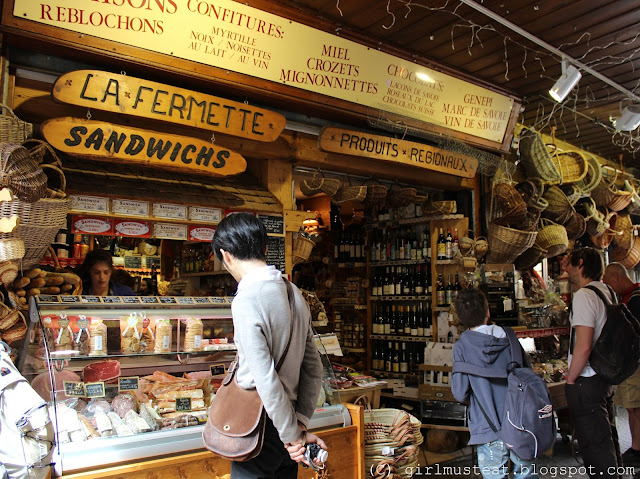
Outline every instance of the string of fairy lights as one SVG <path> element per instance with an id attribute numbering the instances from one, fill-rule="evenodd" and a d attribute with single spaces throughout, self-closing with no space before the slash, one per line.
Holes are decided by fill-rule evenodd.
<path id="1" fill-rule="evenodd" d="M 542 79 L 556 80 L 546 73 L 545 62 L 553 61 L 555 65 L 562 60 L 556 54 L 520 41 L 511 34 L 506 34 L 490 22 L 482 24 L 464 16 L 464 2 L 460 0 L 443 0 L 437 5 L 428 5 L 412 0 L 387 0 L 386 9 L 389 19 L 382 24 L 382 28 L 389 30 L 395 26 L 399 15 L 408 18 L 416 9 L 421 9 L 448 14 L 456 18 L 456 23 L 452 25 L 450 33 L 452 51 L 459 49 L 462 40 L 469 55 L 473 57 L 473 47 L 482 46 L 490 38 L 487 34 L 500 36 L 503 42 L 504 52 L 503 59 L 505 80 L 509 82 L 509 74 L 516 68 L 521 69 L 525 78 L 531 73 L 537 71 Z M 535 124 L 530 126 L 539 131 L 554 126 L 560 131 L 567 132 L 571 122 L 571 128 L 576 131 L 576 137 L 580 136 L 579 118 L 593 123 L 604 129 L 611 137 L 612 144 L 624 151 L 633 153 L 634 158 L 640 150 L 640 128 L 630 131 L 620 131 L 607 119 L 592 118 L 578 110 L 597 106 L 600 103 L 619 102 L 620 110 L 633 102 L 633 98 L 617 91 L 613 93 L 607 90 L 607 95 L 597 98 L 589 85 L 574 89 L 564 101 L 557 103 L 541 97 L 525 99 L 525 108 L 536 108 Z M 634 71 L 633 61 L 640 55 L 640 32 L 625 40 L 609 41 L 603 44 L 592 44 L 592 33 L 583 31 L 574 42 L 561 43 L 556 50 L 566 51 L 581 46 L 585 49 L 580 55 L 572 57 L 593 69 L 628 64 L 630 71 Z M 620 55 L 605 53 L 613 47 L 636 47 Z M 514 48 L 521 49 L 522 59 L 514 68 Z M 340 4 L 349 0 L 336 0 L 336 8 L 340 15 L 344 17 Z M 640 77 L 631 91 L 633 97 L 640 89 Z M 605 54 L 594 59 L 588 59 L 601 50 Z M 469 35 L 457 35 L 460 29 L 469 30 Z M 539 10 L 534 4 L 531 8 Z M 624 48 L 614 48 L 618 50 L 627 50 Z"/>

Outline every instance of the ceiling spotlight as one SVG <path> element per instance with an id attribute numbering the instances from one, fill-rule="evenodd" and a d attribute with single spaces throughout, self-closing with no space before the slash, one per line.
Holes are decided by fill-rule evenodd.
<path id="1" fill-rule="evenodd" d="M 640 126 L 640 106 L 636 105 L 630 105 L 625 107 L 622 113 L 621 117 L 613 119 L 612 121 L 615 128 L 620 131 L 633 131 Z"/>
<path id="2" fill-rule="evenodd" d="M 562 102 L 571 91 L 577 84 L 581 78 L 581 72 L 575 67 L 565 61 L 562 61 L 562 75 L 556 82 L 553 87 L 549 91 L 550 96 L 557 102 Z"/>

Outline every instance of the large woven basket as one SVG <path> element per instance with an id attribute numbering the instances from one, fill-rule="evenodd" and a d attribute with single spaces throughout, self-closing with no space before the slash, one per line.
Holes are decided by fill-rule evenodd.
<path id="1" fill-rule="evenodd" d="M 631 219 L 630 215 L 627 213 L 618 213 L 617 218 L 615 225 L 615 229 L 621 233 L 613 238 L 613 242 L 616 247 L 628 249 L 632 246 L 634 235 L 634 226 Z"/>
<path id="2" fill-rule="evenodd" d="M 530 248 L 528 249 L 519 256 L 515 261 L 515 266 L 517 270 L 522 271 L 526 271 L 534 266 L 544 259 L 547 255 L 547 250 L 541 249 L 536 243 Z"/>
<path id="3" fill-rule="evenodd" d="M 319 193 L 324 193 L 331 196 L 336 194 L 341 185 L 340 180 L 333 178 L 324 178 L 323 174 L 317 171 L 314 174 L 313 178 L 302 181 L 300 185 L 301 192 L 306 196 L 312 196 Z"/>
<path id="4" fill-rule="evenodd" d="M 401 207 L 406 206 L 410 204 L 415 203 L 417 195 L 417 189 L 410 187 L 393 187 L 388 191 L 387 200 L 391 206 L 396 207 Z"/>
<path id="5" fill-rule="evenodd" d="M 612 199 L 607 203 L 607 207 L 611 210 L 616 211 L 616 212 L 621 211 L 631 204 L 631 202 L 635 193 L 635 189 L 629 181 L 625 180 L 624 185 L 622 189 L 617 189 Z"/>
<path id="6" fill-rule="evenodd" d="M 379 181 L 372 178 L 368 180 L 364 183 L 367 187 L 367 194 L 365 200 L 365 202 L 373 206 L 378 206 L 383 205 L 387 197 L 388 191 L 388 187 L 380 183 Z"/>
<path id="7" fill-rule="evenodd" d="M 587 164 L 587 174 L 579 181 L 575 183 L 581 190 L 584 196 L 589 195 L 594 188 L 598 185 L 602 177 L 600 165 L 597 160 L 591 153 L 583 152 L 586 156 Z"/>
<path id="8" fill-rule="evenodd" d="M 535 245 L 541 250 L 547 250 L 546 257 L 549 258 L 557 256 L 565 252 L 568 245 L 568 238 L 566 229 L 561 225 L 559 225 L 547 219 L 541 219 L 541 226 L 535 239 Z"/>
<path id="9" fill-rule="evenodd" d="M 293 244 L 292 258 L 293 260 L 293 266 L 307 261 L 308 260 L 315 245 L 313 241 L 298 234 L 294 237 Z"/>
<path id="10" fill-rule="evenodd" d="M 423 214 L 436 215 L 440 215 L 455 214 L 457 210 L 457 205 L 456 201 L 433 201 L 429 202 L 423 206 Z"/>
<path id="11" fill-rule="evenodd" d="M 519 144 L 519 151 L 525 168 L 529 176 L 541 178 L 545 183 L 554 184 L 561 182 L 561 175 L 559 170 L 541 136 L 536 132 L 532 130 L 524 129 L 521 134 Z"/>
<path id="12" fill-rule="evenodd" d="M 492 190 L 493 212 L 493 220 L 500 220 L 498 224 L 503 224 L 513 222 L 517 222 L 523 218 L 527 212 L 527 204 L 518 190 L 510 183 L 504 181 L 499 182 L 494 182 Z"/>
<path id="13" fill-rule="evenodd" d="M 31 123 L 24 122 L 17 117 L 11 108 L 4 104 L 0 104 L 0 110 L 2 110 L 2 114 L 0 117 L 0 142 L 6 142 L 21 143 L 23 142 L 32 135 L 33 127 Z M 5 115 L 5 111 L 9 114 Z"/>
<path id="14" fill-rule="evenodd" d="M 582 236 L 586 232 L 586 228 L 587 222 L 584 216 L 576 211 L 574 212 L 567 222 L 563 225 L 566 231 L 568 240 L 576 239 Z"/>
<path id="15" fill-rule="evenodd" d="M 560 173 L 560 183 L 574 183 L 582 180 L 586 176 L 588 169 L 588 164 L 586 155 L 576 150 L 561 151 L 557 150 L 556 151 L 552 158 L 557 165 Z"/>
<path id="16" fill-rule="evenodd" d="M 542 211 L 542 216 L 551 220 L 559 224 L 564 224 L 570 217 L 573 213 L 574 210 L 572 205 L 563 191 L 557 186 L 549 186 L 544 193 L 544 199 L 548 201 L 548 206 Z"/>
<path id="17" fill-rule="evenodd" d="M 601 166 L 601 178 L 599 182 L 591 192 L 591 197 L 595 202 L 597 206 L 607 206 L 614 198 L 618 189 L 615 184 L 617 173 L 614 169 L 607 166 Z M 605 175 L 604 173 L 605 170 L 612 170 L 611 174 Z"/>
<path id="18" fill-rule="evenodd" d="M 635 268 L 640 261 L 640 237 L 634 235 L 633 240 L 631 247 L 627 248 L 621 248 L 617 247 L 613 248 L 612 255 L 613 261 L 621 263 L 625 268 L 630 269 Z"/>
<path id="19" fill-rule="evenodd" d="M 522 231 L 490 223 L 488 230 L 488 235 L 489 251 L 487 261 L 490 263 L 513 263 L 517 257 L 534 244 L 537 235 L 537 231 Z"/>
<path id="20" fill-rule="evenodd" d="M 18 238 L 13 238 L 11 239 L 0 239 L 0 263 L 2 262 L 14 260 L 19 260 L 23 258 L 25 253 L 25 246 L 23 240 Z"/>
<path id="21" fill-rule="evenodd" d="M 0 143 L 0 188 L 7 186 L 18 199 L 29 202 L 33 202 L 45 196 L 47 185 L 47 178 L 38 164 L 31 156 L 27 149 L 16 143 Z"/>
<path id="22" fill-rule="evenodd" d="M 367 186 L 356 186 L 344 185 L 337 191 L 338 192 L 331 197 L 331 201 L 337 204 L 341 204 L 350 201 L 362 201 L 366 198 L 367 194 Z"/>

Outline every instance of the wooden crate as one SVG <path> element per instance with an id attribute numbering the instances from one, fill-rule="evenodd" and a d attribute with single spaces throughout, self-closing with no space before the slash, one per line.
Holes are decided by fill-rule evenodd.
<path id="1" fill-rule="evenodd" d="M 567 402 L 565 394 L 565 380 L 560 382 L 552 383 L 548 383 L 547 386 L 552 404 L 554 409 L 558 409 L 562 408 L 567 407 Z"/>

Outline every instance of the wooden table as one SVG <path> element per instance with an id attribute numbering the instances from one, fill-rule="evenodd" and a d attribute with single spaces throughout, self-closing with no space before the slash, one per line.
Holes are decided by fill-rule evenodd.
<path id="1" fill-rule="evenodd" d="M 371 405 L 371 408 L 376 409 L 380 407 L 381 390 L 387 388 L 387 383 L 382 384 L 370 387 L 361 387 L 357 386 L 338 390 L 340 398 L 340 402 L 345 403 L 353 403 L 359 396 L 365 396 L 369 401 Z"/>

